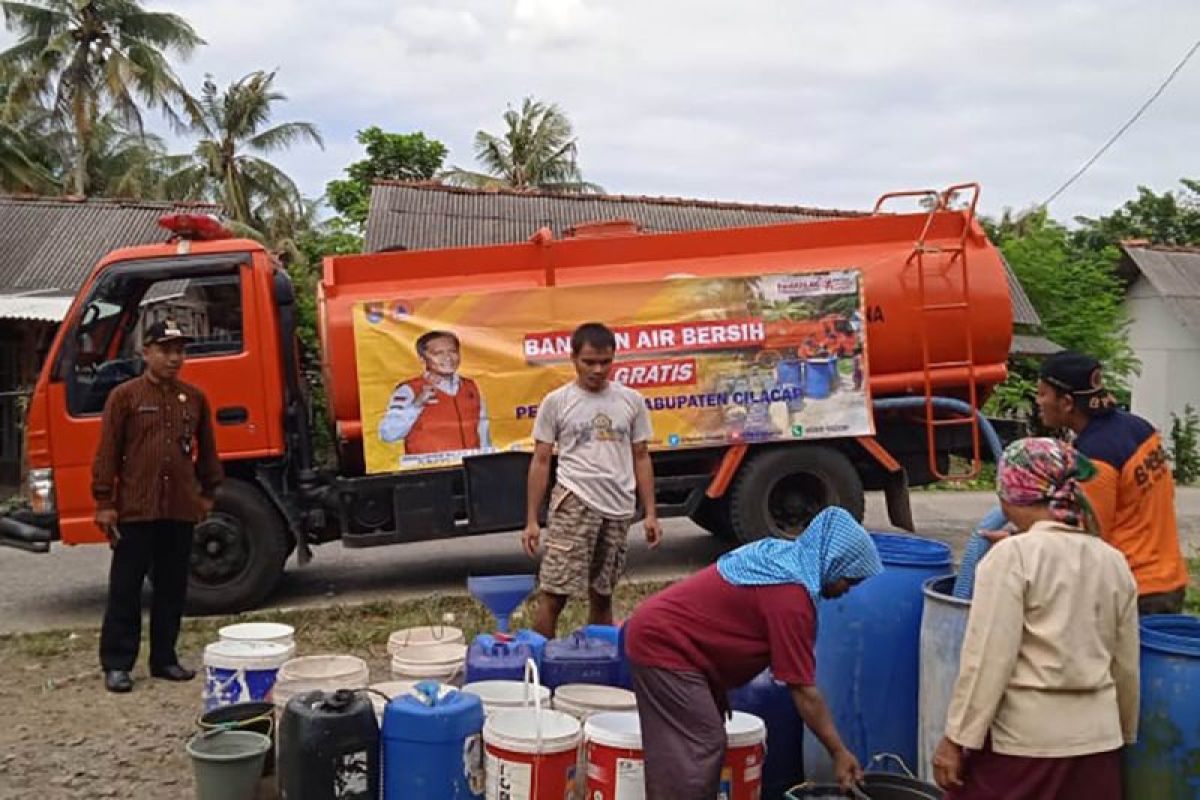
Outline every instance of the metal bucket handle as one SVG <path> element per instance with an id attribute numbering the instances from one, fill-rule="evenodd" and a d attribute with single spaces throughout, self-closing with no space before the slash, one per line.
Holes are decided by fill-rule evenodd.
<path id="1" fill-rule="evenodd" d="M 540 692 L 540 677 L 537 665 L 533 659 L 526 659 L 523 682 L 527 703 L 529 693 L 532 687 L 534 696 L 536 743 L 536 755 L 541 756 L 543 752 L 543 740 L 542 719 L 543 713 Z M 531 797 L 540 797 L 538 784 L 541 771 L 537 763 L 532 767 L 532 774 Z"/>
<path id="2" fill-rule="evenodd" d="M 806 781 L 791 787 L 784 793 L 784 800 L 802 800 L 799 796 L 793 793 L 818 788 L 822 785 Z M 842 791 L 843 794 L 856 800 L 871 800 L 870 796 L 857 786 L 852 786 L 848 792 Z"/>
<path id="3" fill-rule="evenodd" d="M 890 761 L 894 761 L 900 768 L 907 777 L 915 780 L 917 777 L 909 768 L 903 758 L 893 753 L 885 752 L 881 752 L 872 756 L 867 765 L 868 770 L 873 765 Z"/>

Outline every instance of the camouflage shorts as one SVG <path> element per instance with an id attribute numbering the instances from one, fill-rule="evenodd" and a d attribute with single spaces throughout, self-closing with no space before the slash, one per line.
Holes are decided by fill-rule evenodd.
<path id="1" fill-rule="evenodd" d="M 539 588 L 547 593 L 570 596 L 583 596 L 588 589 L 600 595 L 611 595 L 623 571 L 626 553 L 629 521 L 606 519 L 591 509 L 569 491 L 556 485 L 551 494 L 549 521 L 545 536 L 546 550 L 540 566 Z"/>

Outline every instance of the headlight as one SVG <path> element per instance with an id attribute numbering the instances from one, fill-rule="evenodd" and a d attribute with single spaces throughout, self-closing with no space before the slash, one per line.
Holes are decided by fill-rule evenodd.
<path id="1" fill-rule="evenodd" d="M 29 469 L 27 480 L 30 502 L 33 511 L 37 513 L 47 513 L 54 512 L 56 507 L 54 490 L 53 471 L 49 469 Z"/>

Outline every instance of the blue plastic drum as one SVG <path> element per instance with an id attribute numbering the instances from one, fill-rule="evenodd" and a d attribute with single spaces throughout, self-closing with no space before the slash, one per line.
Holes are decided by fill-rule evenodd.
<path id="1" fill-rule="evenodd" d="M 951 550 L 946 544 L 918 537 L 889 534 L 871 534 L 883 562 L 885 572 L 862 583 L 840 599 L 823 601 L 818 608 L 819 626 L 816 649 L 817 684 L 831 710 L 841 737 L 863 764 L 879 753 L 897 754 L 915 772 L 918 753 L 919 642 L 924 599 L 923 586 L 927 580 L 951 572 Z M 805 773 L 810 779 L 825 780 L 832 777 L 832 764 L 818 740 L 806 730 L 804 743 Z"/>
<path id="2" fill-rule="evenodd" d="M 1126 749 L 1125 773 L 1125 796 L 1131 798 L 1154 798 L 1158 800 L 1192 800 L 1200 796 L 1200 618 L 1184 615 L 1147 616 L 1141 623 L 1140 694 L 1140 719 L 1137 745 Z"/>

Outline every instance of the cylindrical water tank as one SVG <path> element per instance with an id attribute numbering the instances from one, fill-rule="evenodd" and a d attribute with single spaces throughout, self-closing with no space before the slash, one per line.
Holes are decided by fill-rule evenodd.
<path id="1" fill-rule="evenodd" d="M 1140 712 L 1137 745 L 1125 750 L 1125 797 L 1161 800 L 1192 800 L 1200 796 L 1200 618 L 1184 615 L 1163 615 L 1144 618 L 1141 623 L 1140 694 Z"/>
<path id="2" fill-rule="evenodd" d="M 820 602 L 818 613 L 819 624 L 816 648 L 817 684 L 829 706 L 841 738 L 864 765 L 876 754 L 889 753 L 900 757 L 911 770 L 917 759 L 919 668 L 919 640 L 923 602 L 923 585 L 928 579 L 949 573 L 952 553 L 946 544 L 918 537 L 890 534 L 871 534 L 885 568 L 883 573 L 863 582 L 842 598 Z M 833 777 L 832 763 L 820 742 L 806 729 L 804 737 L 805 776 L 811 779 L 825 780 Z"/>
<path id="3" fill-rule="evenodd" d="M 953 597 L 954 575 L 929 579 L 924 586 L 924 604 L 920 633 L 919 706 L 918 761 L 914 769 L 922 780 L 931 781 L 933 777 L 931 763 L 933 753 L 944 732 L 947 715 L 959 669 L 961 649 L 971 601 Z"/>

